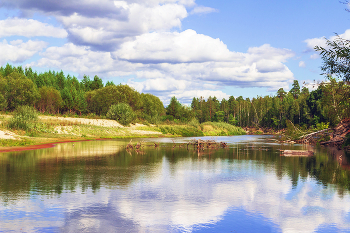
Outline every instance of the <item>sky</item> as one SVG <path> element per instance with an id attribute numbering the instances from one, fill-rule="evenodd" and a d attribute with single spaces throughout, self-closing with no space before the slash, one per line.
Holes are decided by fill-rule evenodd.
<path id="1" fill-rule="evenodd" d="M 93 78 L 96 74 L 105 82 L 112 81 L 116 84 L 128 84 L 140 92 L 156 94 L 166 105 L 173 95 L 183 104 L 190 104 L 193 97 L 204 97 L 215 96 L 220 100 L 231 96 L 249 98 L 268 95 L 275 95 L 279 88 L 289 91 L 294 80 L 298 80 L 300 85 L 323 81 L 325 77 L 321 75 L 322 60 L 313 48 L 317 45 L 325 46 L 324 38 L 333 39 L 336 33 L 346 39 L 350 39 L 350 12 L 345 10 L 350 8 L 336 0 L 295 0 L 291 1 L 225 0 L 128 0 L 124 1 L 96 0 L 55 1 L 51 0 L 0 0 L 0 66 L 4 66 L 8 63 L 17 66 L 30 67 L 39 72 L 51 70 L 61 71 L 81 79 L 84 74 Z"/>

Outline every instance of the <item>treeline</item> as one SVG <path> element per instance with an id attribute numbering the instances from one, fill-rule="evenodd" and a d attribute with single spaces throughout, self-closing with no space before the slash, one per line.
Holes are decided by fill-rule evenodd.
<path id="1" fill-rule="evenodd" d="M 0 67 L 0 111 L 12 111 L 21 106 L 26 105 L 35 107 L 38 111 L 53 114 L 63 114 L 67 113 L 80 115 L 94 114 L 98 116 L 113 116 L 112 119 L 121 119 L 118 115 L 130 110 L 128 122 L 133 119 L 143 119 L 150 123 L 157 123 L 162 120 L 168 120 L 178 122 L 188 122 L 195 119 L 200 123 L 207 122 L 223 122 L 242 127 L 261 127 L 278 129 L 285 128 L 289 122 L 306 127 L 317 127 L 321 125 L 335 125 L 341 120 L 350 116 L 350 89 L 347 83 L 330 77 L 328 82 L 321 83 L 316 90 L 310 92 L 306 87 L 300 88 L 298 81 L 294 81 L 292 88 L 289 92 L 279 89 L 275 96 L 269 96 L 253 98 L 247 98 L 231 96 L 228 100 L 224 99 L 220 101 L 214 96 L 207 99 L 202 98 L 193 98 L 191 106 L 182 105 L 174 96 L 165 109 L 161 100 L 155 95 L 140 93 L 127 85 L 116 85 L 112 82 L 108 82 L 104 85 L 101 78 L 96 76 L 92 79 L 85 75 L 81 81 L 69 75 L 65 76 L 63 72 L 50 71 L 38 74 L 30 68 L 14 67 L 8 64 L 4 67 Z M 125 104 L 116 108 L 117 104 Z"/>
<path id="2" fill-rule="evenodd" d="M 279 89 L 275 96 L 269 96 L 245 99 L 241 96 L 236 98 L 232 96 L 227 100 L 223 98 L 221 102 L 215 97 L 209 97 L 208 99 L 200 98 L 193 98 L 191 108 L 181 105 L 174 96 L 167 108 L 168 118 L 182 120 L 193 117 L 197 119 L 200 123 L 209 121 L 220 122 L 225 122 L 242 127 L 262 127 L 278 129 L 287 127 L 288 122 L 308 128 L 311 127 L 320 128 L 324 127 L 328 124 L 333 126 L 340 122 L 344 118 L 350 117 L 350 89 L 348 83 L 341 81 L 337 81 L 333 78 L 329 77 L 329 81 L 320 84 L 316 90 L 309 92 L 308 88 L 304 87 L 301 89 L 297 80 L 294 80 L 292 88 L 288 93 L 281 88 Z"/>
<path id="3" fill-rule="evenodd" d="M 165 114 L 165 110 L 163 104 L 158 97 L 153 95 L 140 93 L 127 85 L 116 85 L 112 82 L 108 82 L 104 85 L 101 78 L 96 76 L 91 80 L 88 76 L 84 76 L 80 82 L 76 77 L 68 75 L 66 77 L 63 72 L 59 72 L 51 71 L 38 74 L 29 67 L 24 69 L 21 66 L 15 67 L 8 64 L 4 67 L 0 67 L 0 110 L 5 111 L 13 111 L 18 107 L 23 105 L 34 106 L 38 111 L 52 114 L 63 113 L 90 114 L 105 115 L 111 106 L 120 103 L 125 103 L 129 105 L 135 113 L 135 117 L 140 117 L 152 122 L 156 118 Z"/>

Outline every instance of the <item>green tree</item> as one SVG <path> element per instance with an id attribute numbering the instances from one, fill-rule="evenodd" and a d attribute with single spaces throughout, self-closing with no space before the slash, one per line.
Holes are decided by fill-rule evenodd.
<path id="1" fill-rule="evenodd" d="M 350 81 L 350 40 L 343 39 L 337 34 L 334 40 L 330 40 L 325 38 L 327 46 L 325 48 L 320 46 L 315 46 L 315 50 L 319 52 L 323 60 L 323 65 L 321 68 L 322 71 L 324 71 L 324 74 L 331 75 L 336 75 L 340 78 L 346 81 Z"/>
<path id="2" fill-rule="evenodd" d="M 282 101 L 283 99 L 286 95 L 286 93 L 283 88 L 280 88 L 277 92 L 277 97 L 279 97 Z"/>
<path id="3" fill-rule="evenodd" d="M 100 78 L 96 75 L 95 74 L 94 79 L 90 84 L 90 89 L 93 90 L 99 89 L 103 87 L 103 83 L 101 78 Z"/>
<path id="4" fill-rule="evenodd" d="M 6 109 L 7 107 L 7 101 L 4 96 L 0 93 L 0 111 L 2 111 Z"/>
<path id="5" fill-rule="evenodd" d="M 99 115 L 105 115 L 109 109 L 111 105 L 114 105 L 120 103 L 125 103 L 129 105 L 135 112 L 140 110 L 142 106 L 142 102 L 140 94 L 135 90 L 129 86 L 121 84 L 117 86 L 109 86 L 105 87 L 86 93 L 86 98 L 88 106 L 88 110 L 95 113 Z"/>
<path id="6" fill-rule="evenodd" d="M 298 80 L 294 80 L 293 83 L 292 87 L 290 91 L 290 92 L 293 96 L 296 100 L 299 96 L 300 94 L 300 88 Z"/>
<path id="7" fill-rule="evenodd" d="M 172 97 L 169 104 L 166 108 L 166 114 L 169 115 L 173 116 L 175 119 L 179 119 L 180 117 L 180 113 L 181 105 L 178 101 L 175 96 L 173 97 Z"/>
<path id="8" fill-rule="evenodd" d="M 40 98 L 40 95 L 35 85 L 30 79 L 26 78 L 24 74 L 20 74 L 16 72 L 13 72 L 7 76 L 6 77 L 5 97 L 7 101 L 8 107 L 9 110 L 13 110 L 19 106 L 24 105 L 26 105 L 33 106 L 36 101 Z"/>
<path id="9" fill-rule="evenodd" d="M 60 92 L 53 87 L 49 87 L 45 86 L 40 88 L 39 87 L 40 98 L 37 103 L 36 106 L 39 111 L 43 112 L 47 112 L 53 114 L 54 114 L 58 113 L 61 106 L 63 102 L 61 96 Z"/>
<path id="10" fill-rule="evenodd" d="M 223 111 L 219 111 L 215 113 L 215 121 L 218 122 L 224 122 L 225 118 L 225 112 Z"/>
<path id="11" fill-rule="evenodd" d="M 107 81 L 106 86 L 105 84 L 106 88 L 108 86 L 115 86 L 114 82 L 112 81 Z"/>
<path id="12" fill-rule="evenodd" d="M 141 97 L 142 101 L 142 113 L 145 115 L 152 117 L 157 116 L 164 115 L 165 110 L 163 104 L 159 98 L 153 95 L 148 93 L 146 94 L 142 93 L 140 97 Z"/>
<path id="13" fill-rule="evenodd" d="M 126 126 L 128 125 L 134 120 L 135 116 L 135 115 L 132 109 L 128 104 L 124 103 L 118 103 L 120 104 L 113 105 L 110 107 L 106 115 L 106 116 L 108 119 L 112 119 L 117 121 L 121 124 Z"/>

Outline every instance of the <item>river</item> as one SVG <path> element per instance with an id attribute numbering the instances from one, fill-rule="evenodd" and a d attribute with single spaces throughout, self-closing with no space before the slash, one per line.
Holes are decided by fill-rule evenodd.
<path id="1" fill-rule="evenodd" d="M 18 152 L 0 153 L 0 232 L 12 231 L 17 232 L 350 232 L 350 167 L 347 161 L 350 156 L 342 151 L 296 144 L 292 145 L 278 143 L 270 136 L 246 136 L 225 137 L 202 137 L 203 141 L 210 139 L 229 143 L 227 148 L 197 150 L 191 144 L 188 148 L 186 143 L 193 138 L 173 138 L 133 139 L 132 144 L 142 141 L 143 147 L 139 150 L 125 150 L 130 140 L 115 140 L 89 141 L 59 144 L 52 148 Z M 280 154 L 283 149 L 302 150 L 312 150 L 315 155 L 311 157 L 285 157 Z M 153 147 L 154 143 L 159 143 L 158 147 Z"/>

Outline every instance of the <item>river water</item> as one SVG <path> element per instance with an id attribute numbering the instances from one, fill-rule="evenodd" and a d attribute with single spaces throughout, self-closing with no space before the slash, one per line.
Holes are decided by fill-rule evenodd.
<path id="1" fill-rule="evenodd" d="M 228 148 L 198 150 L 191 146 L 187 148 L 186 144 L 191 138 L 133 139 L 132 144 L 141 141 L 144 146 L 139 150 L 125 150 L 128 140 L 89 141 L 59 144 L 52 148 L 20 152 L 0 153 L 0 232 L 195 232 L 350 232 L 350 167 L 347 161 L 350 156 L 342 151 L 299 145 L 279 144 L 269 136 L 233 136 L 229 137 L 201 138 L 206 140 L 211 139 L 228 143 Z M 311 157 L 285 157 L 280 155 L 282 149 L 313 150 L 315 155 Z M 154 142 L 160 143 L 158 148 L 152 146 Z"/>

